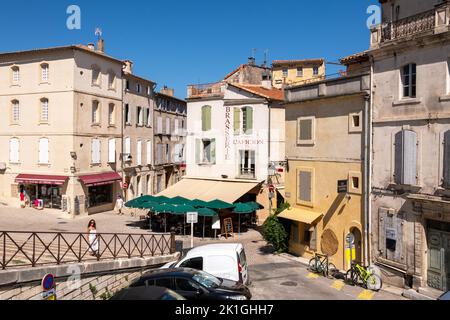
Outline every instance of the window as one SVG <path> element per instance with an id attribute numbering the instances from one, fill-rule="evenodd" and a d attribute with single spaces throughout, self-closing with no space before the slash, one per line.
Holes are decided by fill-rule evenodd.
<path id="1" fill-rule="evenodd" d="M 408 130 L 402 130 L 395 135 L 395 165 L 394 180 L 396 184 L 405 185 L 417 185 L 417 148 L 418 142 L 417 135 L 414 131 Z"/>
<path id="2" fill-rule="evenodd" d="M 18 84 L 20 81 L 20 68 L 17 66 L 15 66 L 11 68 L 12 76 L 12 80 L 13 84 Z"/>
<path id="3" fill-rule="evenodd" d="M 201 114 L 202 112 L 202 120 L 201 118 L 202 124 L 202 131 L 207 131 L 211 130 L 211 106 L 203 106 L 202 109 Z"/>
<path id="4" fill-rule="evenodd" d="M 137 119 L 136 119 L 138 127 L 139 126 L 143 126 L 144 122 L 143 116 L 142 107 L 137 107 Z"/>
<path id="5" fill-rule="evenodd" d="M 173 134 L 175 135 L 179 135 L 179 121 L 178 119 L 174 119 L 174 129 Z"/>
<path id="6" fill-rule="evenodd" d="M 397 214 L 394 209 L 386 208 L 379 208 L 378 213 L 379 222 L 378 225 L 378 249 L 382 258 L 404 264 L 407 262 L 405 260 L 407 247 L 404 244 L 404 239 L 403 239 L 405 220 Z"/>
<path id="7" fill-rule="evenodd" d="M 46 138 L 41 138 L 39 141 L 39 164 L 49 164 L 49 140 Z"/>
<path id="8" fill-rule="evenodd" d="M 243 130 L 244 134 L 252 134 L 253 128 L 253 108 L 249 107 L 245 107 L 242 109 L 243 113 Z"/>
<path id="9" fill-rule="evenodd" d="M 20 159 L 20 144 L 19 139 L 15 138 L 11 138 L 13 139 L 10 139 L 10 163 L 16 164 L 19 163 Z"/>
<path id="10" fill-rule="evenodd" d="M 415 98 L 416 96 L 416 64 L 408 64 L 402 68 L 402 75 L 403 97 L 405 98 Z"/>
<path id="11" fill-rule="evenodd" d="M 183 160 L 183 145 L 181 144 L 176 144 L 174 147 L 174 163 L 181 163 Z"/>
<path id="12" fill-rule="evenodd" d="M 11 116 L 12 114 L 11 120 L 12 118 L 12 123 L 18 123 L 20 120 L 20 104 L 18 100 L 13 100 L 12 103 L 12 109 Z"/>
<path id="13" fill-rule="evenodd" d="M 196 142 L 196 163 L 199 164 L 215 164 L 216 162 L 216 144 L 215 139 L 210 139 L 212 140 L 206 139 L 197 139 Z"/>
<path id="14" fill-rule="evenodd" d="M 108 76 L 108 88 L 111 89 L 115 89 L 116 87 L 116 75 L 114 73 L 110 72 Z"/>
<path id="15" fill-rule="evenodd" d="M 101 162 L 101 148 L 100 141 L 98 138 L 94 138 L 91 142 L 91 163 L 94 164 L 100 164 Z"/>
<path id="16" fill-rule="evenodd" d="M 129 137 L 125 138 L 125 140 L 124 153 L 130 155 L 131 153 L 131 141 L 130 137 Z"/>
<path id="17" fill-rule="evenodd" d="M 110 126 L 114 126 L 116 122 L 115 109 L 115 105 L 113 104 L 109 104 L 108 117 L 108 122 Z"/>
<path id="18" fill-rule="evenodd" d="M 348 193 L 355 194 L 362 194 L 362 187 L 361 183 L 362 179 L 362 175 L 361 172 L 355 171 L 350 171 L 349 173 L 348 186 Z"/>
<path id="19" fill-rule="evenodd" d="M 42 63 L 40 67 L 41 67 L 41 82 L 48 82 L 49 80 L 49 65 L 46 63 Z"/>
<path id="20" fill-rule="evenodd" d="M 143 141 L 139 140 L 137 142 L 137 149 L 136 154 L 137 152 L 137 158 L 136 162 L 138 166 L 141 166 L 142 164 L 142 142 Z"/>
<path id="21" fill-rule="evenodd" d="M 197 292 L 200 288 L 199 286 L 188 280 L 183 278 L 177 278 L 175 279 L 176 285 L 176 290 L 180 291 L 191 292 Z M 203 270 L 201 269 L 200 269 L 198 270 Z"/>
<path id="22" fill-rule="evenodd" d="M 157 143 L 157 164 L 162 164 L 163 162 L 163 144 L 159 143 L 158 145 Z"/>
<path id="23" fill-rule="evenodd" d="M 203 258 L 201 257 L 197 257 L 195 258 L 189 259 L 180 264 L 180 267 L 183 268 L 190 268 L 199 270 L 203 270 Z"/>
<path id="24" fill-rule="evenodd" d="M 42 99 L 41 100 L 40 117 L 40 122 L 45 123 L 47 123 L 49 120 L 49 103 L 48 99 L 44 98 Z"/>
<path id="25" fill-rule="evenodd" d="M 147 86 L 147 95 L 150 96 L 151 96 L 152 90 L 150 86 Z"/>
<path id="26" fill-rule="evenodd" d="M 150 108 L 146 108 L 145 113 L 145 124 L 147 127 L 151 127 L 152 125 L 151 121 L 151 117 Z"/>
<path id="27" fill-rule="evenodd" d="M 359 189 L 359 177 L 352 177 L 352 188 L 357 189 Z"/>
<path id="28" fill-rule="evenodd" d="M 170 150 L 171 152 L 170 145 L 171 144 L 166 144 L 166 163 L 172 163 L 171 155 Z"/>
<path id="29" fill-rule="evenodd" d="M 98 101 L 93 101 L 92 106 L 92 124 L 99 124 L 100 122 L 100 106 Z"/>
<path id="30" fill-rule="evenodd" d="M 147 142 L 146 148 L 147 156 L 147 163 L 148 165 L 152 164 L 152 157 L 153 149 L 152 151 L 153 146 L 152 145 L 152 141 L 150 140 L 148 141 Z"/>
<path id="31" fill-rule="evenodd" d="M 168 117 L 166 117 L 166 128 L 165 126 L 166 131 L 165 131 L 167 135 L 171 134 L 171 119 Z"/>
<path id="32" fill-rule="evenodd" d="M 318 66 L 314 66 L 313 69 L 313 74 L 314 76 L 318 76 L 319 74 L 319 67 Z"/>
<path id="33" fill-rule="evenodd" d="M 256 155 L 255 151 L 247 150 L 240 150 L 239 153 L 240 157 L 239 166 L 240 170 L 239 175 L 241 178 L 245 178 L 254 179 L 255 177 L 256 167 Z"/>
<path id="34" fill-rule="evenodd" d="M 158 134 L 162 134 L 163 132 L 163 123 L 162 118 L 160 115 L 157 119 L 157 128 L 156 133 Z"/>
<path id="35" fill-rule="evenodd" d="M 357 132 L 362 132 L 362 112 L 358 113 L 351 113 L 349 116 L 349 131 L 350 133 Z"/>
<path id="36" fill-rule="evenodd" d="M 125 118 L 125 124 L 127 125 L 131 124 L 131 111 L 129 105 L 130 104 L 125 104 L 124 116 Z"/>
<path id="37" fill-rule="evenodd" d="M 141 93 L 141 86 L 138 82 L 136 85 L 136 91 L 137 93 Z"/>
<path id="38" fill-rule="evenodd" d="M 100 86 L 100 76 L 101 72 L 99 67 L 97 66 L 92 66 L 92 85 Z"/>
<path id="39" fill-rule="evenodd" d="M 116 161 L 116 140 L 114 139 L 109 139 L 108 146 L 108 163 L 115 163 Z"/>
<path id="40" fill-rule="evenodd" d="M 130 81 L 128 80 L 126 80 L 126 82 L 125 86 L 127 91 L 131 90 L 130 89 Z"/>
<path id="41" fill-rule="evenodd" d="M 311 169 L 301 169 L 297 170 L 297 199 L 299 204 L 308 204 L 308 205 L 312 204 L 313 200 L 312 188 L 313 178 L 313 170 Z"/>
<path id="42" fill-rule="evenodd" d="M 315 118 L 313 117 L 302 117 L 297 120 L 297 132 L 298 130 L 297 144 L 301 145 L 304 144 L 314 144 L 315 136 Z"/>
<path id="43" fill-rule="evenodd" d="M 298 67 L 297 70 L 297 77 L 303 77 L 303 67 Z"/>
<path id="44" fill-rule="evenodd" d="M 155 279 L 155 286 L 166 288 L 173 290 L 174 290 L 172 282 L 172 278 L 162 278 L 158 279 Z"/>
<path id="45" fill-rule="evenodd" d="M 284 78 L 288 77 L 288 69 L 287 68 L 283 68 L 282 71 L 282 75 Z"/>

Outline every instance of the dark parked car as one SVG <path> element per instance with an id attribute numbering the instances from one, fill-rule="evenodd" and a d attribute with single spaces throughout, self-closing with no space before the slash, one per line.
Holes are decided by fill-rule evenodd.
<path id="1" fill-rule="evenodd" d="M 205 300 L 251 300 L 251 295 L 250 290 L 244 285 L 235 281 L 218 278 L 203 271 L 186 268 L 176 268 L 172 269 L 160 269 L 155 271 L 151 271 L 145 274 L 129 287 L 136 287 L 155 286 L 164 287 L 172 290 L 189 300 L 194 300 L 198 299 Z"/>
<path id="2" fill-rule="evenodd" d="M 450 301 L 450 291 L 448 291 L 438 298 L 438 300 L 449 301 Z"/>
<path id="3" fill-rule="evenodd" d="M 187 300 L 175 292 L 166 288 L 159 287 L 155 286 L 149 287 L 142 286 L 144 287 L 136 287 L 123 289 L 112 297 L 111 300 L 134 300 L 132 301 L 139 300 Z"/>

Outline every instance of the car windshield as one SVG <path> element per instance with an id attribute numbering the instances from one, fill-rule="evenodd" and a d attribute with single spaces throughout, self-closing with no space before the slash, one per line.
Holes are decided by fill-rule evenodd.
<path id="1" fill-rule="evenodd" d="M 208 288 L 215 288 L 219 287 L 222 282 L 220 279 L 212 275 L 202 271 L 198 271 L 200 272 L 196 272 L 192 279 L 204 286 Z"/>
<path id="2" fill-rule="evenodd" d="M 170 292 L 166 292 L 160 299 L 161 300 L 186 300 L 185 298 L 175 292 L 171 291 Z"/>

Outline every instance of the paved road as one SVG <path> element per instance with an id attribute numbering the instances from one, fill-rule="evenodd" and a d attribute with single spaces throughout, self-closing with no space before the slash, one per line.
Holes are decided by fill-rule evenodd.
<path id="1" fill-rule="evenodd" d="M 253 282 L 250 286 L 254 299 L 283 300 L 330 300 L 394 300 L 403 299 L 402 297 L 383 290 L 377 293 L 365 290 L 361 288 L 344 285 L 342 281 L 324 278 L 310 273 L 305 266 L 297 261 L 292 257 L 273 254 L 272 249 L 262 238 L 261 234 L 254 229 L 241 235 L 235 235 L 235 238 L 216 240 L 204 240 L 196 238 L 194 242 L 194 246 L 210 243 L 235 242 L 241 242 L 245 248 L 249 265 L 250 277 Z M 7 231 L 12 230 L 65 232 L 85 232 L 89 220 L 93 218 L 97 221 L 98 231 L 106 233 L 151 233 L 147 230 L 141 229 L 141 224 L 138 218 L 129 216 L 118 216 L 112 212 L 99 214 L 92 217 L 85 217 L 71 220 L 67 215 L 53 211 L 36 211 L 32 209 L 19 209 L 0 207 L 0 231 Z M 190 244 L 190 237 L 176 237 L 183 242 L 184 248 L 188 248 Z"/>

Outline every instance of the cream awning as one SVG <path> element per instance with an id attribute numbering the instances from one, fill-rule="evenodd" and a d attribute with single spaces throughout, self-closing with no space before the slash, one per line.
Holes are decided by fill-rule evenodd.
<path id="1" fill-rule="evenodd" d="M 282 218 L 299 222 L 307 224 L 312 224 L 316 221 L 323 216 L 323 214 L 305 209 L 295 208 L 291 208 L 284 211 L 280 214 L 277 217 Z"/>
<path id="2" fill-rule="evenodd" d="M 197 199 L 204 201 L 212 201 L 218 199 L 229 203 L 233 203 L 250 191 L 263 183 L 263 181 L 243 180 L 230 180 L 190 178 L 184 178 L 179 182 L 158 194 L 158 196 L 163 196 L 171 198 L 179 196 L 192 200 Z"/>

